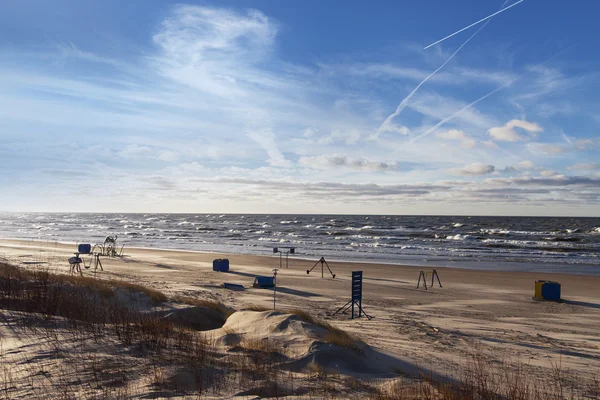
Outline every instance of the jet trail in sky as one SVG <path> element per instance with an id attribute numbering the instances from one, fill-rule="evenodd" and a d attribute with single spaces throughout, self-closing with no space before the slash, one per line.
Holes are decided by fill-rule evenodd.
<path id="1" fill-rule="evenodd" d="M 445 118 L 429 129 L 417 136 L 411 139 L 408 143 L 412 143 L 419 139 L 428 135 L 453 118 L 465 110 L 477 104 L 492 95 L 508 86 L 512 84 L 516 81 L 524 77 L 528 73 L 524 73 L 520 75 L 474 101 L 456 112 L 448 117 Z M 535 68 L 546 64 L 551 61 L 560 56 L 569 50 L 573 46 L 569 46 L 568 48 L 559 52 L 548 59 L 536 65 Z M 399 149 L 392 154 L 395 154 L 401 150 Z"/>
<path id="2" fill-rule="evenodd" d="M 426 83 L 429 79 L 444 67 L 464 46 L 484 28 L 487 24 L 487 22 L 482 26 L 461 45 L 446 61 L 435 70 L 431 73 L 412 90 L 402 101 L 397 108 L 396 111 L 386 118 L 377 131 L 379 132 L 386 128 L 394 118 L 400 114 L 407 106 L 409 101 L 422 85 Z"/>
<path id="3" fill-rule="evenodd" d="M 402 101 L 397 108 L 396 111 L 386 118 L 386 119 L 377 130 L 377 134 L 380 132 L 390 124 L 392 120 L 402 112 L 407 106 L 409 101 L 422 85 L 426 83 L 429 79 L 444 67 L 448 62 L 454 58 L 456 54 L 488 24 L 491 20 L 490 19 L 493 15 L 487 18 L 489 19 L 476 31 L 439 67 L 430 74 L 413 89 Z M 508 0 L 503 3 L 502 7 L 506 4 Z M 519 2 L 525 1 L 524 0 L 520 0 Z M 516 2 L 513 6 L 517 4 Z"/>
<path id="4" fill-rule="evenodd" d="M 411 143 L 423 137 L 428 135 L 437 129 L 442 125 L 448 121 L 452 119 L 457 115 L 463 111 L 471 107 L 484 100 L 488 97 L 510 85 L 520 78 L 522 77 L 520 76 L 508 82 L 488 93 L 469 104 L 448 117 L 447 117 L 439 122 L 434 126 L 426 131 L 415 137 L 410 140 L 410 144 Z M 399 151 L 398 149 L 395 153 Z"/>
<path id="5" fill-rule="evenodd" d="M 452 37 L 457 34 L 462 32 L 474 26 L 495 16 L 521 3 L 526 0 L 519 0 L 519 1 L 490 15 L 455 32 L 435 42 L 428 45 L 428 46 L 424 47 L 424 51 L 425 50 L 447 39 Z"/>

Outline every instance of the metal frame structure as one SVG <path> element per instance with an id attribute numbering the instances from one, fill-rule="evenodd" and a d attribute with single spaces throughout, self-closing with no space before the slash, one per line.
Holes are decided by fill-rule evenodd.
<path id="1" fill-rule="evenodd" d="M 420 271 L 418 280 L 416 289 L 420 288 L 421 278 L 423 279 L 423 287 L 427 290 L 428 290 L 427 283 L 427 275 L 424 271 Z M 438 284 L 441 289 L 442 285 L 438 274 L 436 270 L 434 269 L 431 274 L 431 283 L 430 287 L 433 288 L 434 284 L 434 278 L 437 278 Z"/>
<path id="2" fill-rule="evenodd" d="M 312 268 L 306 271 L 308 275 L 319 263 L 321 263 L 322 277 L 323 279 L 324 277 L 324 265 L 326 265 L 330 273 L 335 280 L 336 275 L 332 272 L 332 271 L 324 257 L 322 256 L 315 264 Z"/>
<path id="3" fill-rule="evenodd" d="M 358 314 L 355 318 L 359 318 L 363 315 L 369 319 L 374 318 L 365 312 L 362 306 L 362 281 L 363 271 L 353 271 L 352 274 L 352 291 L 351 289 L 352 298 L 351 300 L 335 312 L 333 315 L 340 313 L 344 313 L 351 308 L 351 318 L 354 319 L 355 317 L 355 307 L 359 308 L 358 309 Z"/>
<path id="4" fill-rule="evenodd" d="M 273 253 L 279 253 L 280 257 L 280 270 L 282 267 L 282 254 L 284 253 L 286 256 L 286 263 L 285 267 L 287 270 L 288 266 L 288 255 L 291 254 L 295 254 L 295 247 L 291 247 L 285 248 L 288 250 L 286 251 L 281 251 L 278 247 L 274 247 L 273 249 Z"/>

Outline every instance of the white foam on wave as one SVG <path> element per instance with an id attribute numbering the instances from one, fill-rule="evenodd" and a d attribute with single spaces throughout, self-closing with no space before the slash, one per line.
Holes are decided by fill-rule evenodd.
<path id="1" fill-rule="evenodd" d="M 448 240 L 461 240 L 459 241 L 466 240 L 470 240 L 475 239 L 470 235 L 465 235 L 457 234 L 455 235 L 450 235 L 445 238 Z"/>

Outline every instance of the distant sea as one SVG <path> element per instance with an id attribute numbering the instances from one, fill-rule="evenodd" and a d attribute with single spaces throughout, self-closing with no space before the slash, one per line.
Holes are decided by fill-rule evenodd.
<path id="1" fill-rule="evenodd" d="M 514 217 L 323 215 L 145 214 L 4 213 L 0 215 L 0 237 L 82 243 L 101 243 L 107 235 L 116 235 L 126 247 L 141 247 L 273 256 L 272 247 L 278 247 L 285 251 L 289 246 L 296 249 L 295 257 L 318 260 L 321 256 L 333 261 L 364 262 L 427 266 L 442 266 L 489 270 L 510 270 L 552 272 L 592 275 L 600 275 L 600 218 Z"/>

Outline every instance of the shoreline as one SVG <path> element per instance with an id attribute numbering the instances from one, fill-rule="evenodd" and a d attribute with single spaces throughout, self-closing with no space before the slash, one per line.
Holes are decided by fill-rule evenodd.
<path id="1" fill-rule="evenodd" d="M 428 259 L 420 263 L 415 259 L 415 263 L 403 262 L 395 262 L 351 260 L 328 256 L 327 261 L 333 264 L 350 264 L 360 266 L 412 268 L 430 269 L 431 268 L 463 271 L 486 272 L 521 273 L 563 275 L 584 277 L 600 277 L 600 265 L 588 264 L 574 264 L 569 267 L 573 271 L 565 271 L 565 267 L 560 264 L 551 265 L 559 270 L 549 270 L 549 265 L 540 263 L 541 265 L 521 263 L 517 261 L 507 261 L 498 263 L 499 267 L 488 266 L 472 260 L 458 258 L 451 260 L 432 260 Z M 125 244 L 125 250 L 168 252 L 187 254 L 192 254 L 234 257 L 253 257 L 271 259 L 278 259 L 280 257 L 266 254 L 236 253 L 224 251 L 211 251 L 178 249 L 174 248 L 133 246 L 129 246 Z M 21 242 L 42 244 L 51 243 L 67 246 L 71 245 L 75 246 L 77 242 L 23 238 L 10 238 L 0 237 L 0 249 L 3 243 L 17 243 Z M 316 257 L 304 256 L 296 254 L 288 260 L 304 261 L 310 263 L 314 263 Z M 456 266 L 447 264 L 458 264 Z"/>

